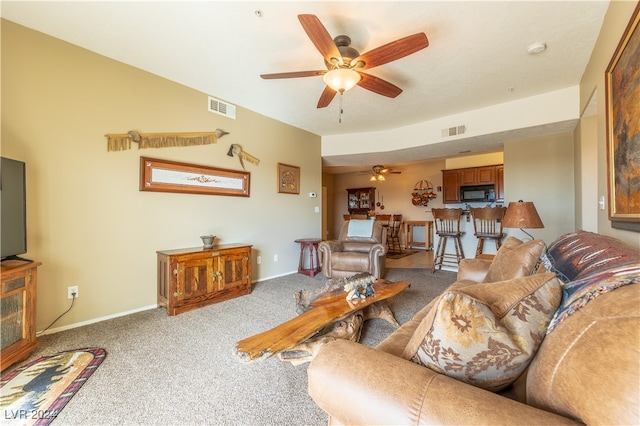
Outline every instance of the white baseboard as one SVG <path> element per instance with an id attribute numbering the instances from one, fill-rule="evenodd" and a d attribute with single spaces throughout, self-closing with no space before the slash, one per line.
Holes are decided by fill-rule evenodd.
<path id="1" fill-rule="evenodd" d="M 297 269 L 293 271 L 287 272 L 280 274 L 267 277 L 263 277 L 254 281 L 252 281 L 252 285 L 253 284 L 260 282 L 265 281 L 272 279 L 297 273 Z"/>
<path id="2" fill-rule="evenodd" d="M 158 304 L 154 304 L 118 313 L 81 322 L 71 324 L 47 330 L 43 332 L 37 332 L 37 336 L 52 334 L 92 324 L 111 319 L 136 313 L 144 311 L 158 308 Z M 263 277 L 252 282 L 252 284 L 259 282 L 297 273 L 297 270 L 288 272 L 268 277 Z"/>
<path id="3" fill-rule="evenodd" d="M 135 313 L 157 308 L 159 306 L 156 304 L 138 308 L 114 314 L 85 321 L 47 330 L 43 332 L 38 332 L 37 334 L 38 336 L 57 333 L 58 332 L 80 327 L 115 318 L 128 315 Z"/>

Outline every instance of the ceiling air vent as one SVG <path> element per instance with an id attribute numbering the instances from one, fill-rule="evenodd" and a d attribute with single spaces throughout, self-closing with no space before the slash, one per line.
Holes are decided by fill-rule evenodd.
<path id="1" fill-rule="evenodd" d="M 442 129 L 442 137 L 448 137 L 463 134 L 466 132 L 466 125 L 458 125 L 460 126 L 456 126 L 448 128 Z"/>
<path id="2" fill-rule="evenodd" d="M 208 111 L 219 114 L 232 119 L 236 119 L 236 107 L 233 105 L 212 97 L 210 95 L 208 98 Z"/>

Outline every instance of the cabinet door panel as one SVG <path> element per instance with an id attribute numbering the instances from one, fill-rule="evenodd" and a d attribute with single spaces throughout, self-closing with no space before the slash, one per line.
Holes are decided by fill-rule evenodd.
<path id="1" fill-rule="evenodd" d="M 219 256 L 218 261 L 221 274 L 218 278 L 218 288 L 219 290 L 242 286 L 248 282 L 247 278 L 248 270 L 248 257 L 246 253 L 236 253 L 232 254 Z"/>
<path id="2" fill-rule="evenodd" d="M 468 169 L 464 169 L 460 170 L 460 185 L 475 185 L 477 182 L 477 169 L 475 168 L 466 168 Z"/>
<path id="3" fill-rule="evenodd" d="M 443 185 L 444 189 L 443 196 L 443 203 L 456 203 L 460 202 L 460 193 L 459 189 L 460 185 L 459 180 L 459 174 L 457 170 L 452 170 L 448 171 L 443 171 Z"/>
<path id="4" fill-rule="evenodd" d="M 175 296 L 177 301 L 181 301 L 205 295 L 214 290 L 212 273 L 212 258 L 207 259 L 195 259 L 177 263 L 176 272 L 177 283 Z"/>
<path id="5" fill-rule="evenodd" d="M 495 180 L 495 166 L 490 166 L 486 167 L 479 167 L 477 170 L 477 174 L 478 184 L 493 184 Z"/>
<path id="6" fill-rule="evenodd" d="M 504 201 L 504 167 L 499 165 L 496 169 L 496 183 L 495 187 L 496 195 L 496 201 Z"/>

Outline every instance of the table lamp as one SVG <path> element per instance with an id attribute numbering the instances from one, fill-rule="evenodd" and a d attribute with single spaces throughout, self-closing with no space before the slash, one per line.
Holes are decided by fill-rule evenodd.
<path id="1" fill-rule="evenodd" d="M 545 228 L 538 214 L 533 202 L 524 202 L 520 200 L 517 202 L 510 202 L 503 219 L 503 227 L 508 228 L 518 228 L 533 240 L 533 236 L 526 232 L 523 228 Z"/>

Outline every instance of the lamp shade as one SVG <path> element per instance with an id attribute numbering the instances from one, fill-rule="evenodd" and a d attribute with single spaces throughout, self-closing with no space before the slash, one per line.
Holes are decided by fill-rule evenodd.
<path id="1" fill-rule="evenodd" d="M 503 227 L 510 228 L 544 228 L 543 222 L 539 216 L 533 202 L 524 202 L 521 200 L 517 202 L 510 202 L 503 219 Z"/>
<path id="2" fill-rule="evenodd" d="M 327 85 L 337 92 L 343 92 L 355 86 L 361 79 L 361 75 L 353 69 L 345 68 L 336 68 L 324 74 L 323 79 Z"/>

